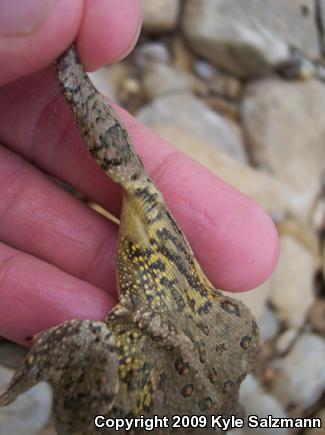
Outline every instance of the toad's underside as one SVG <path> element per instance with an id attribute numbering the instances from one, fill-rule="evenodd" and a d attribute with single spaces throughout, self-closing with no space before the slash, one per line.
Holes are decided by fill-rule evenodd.
<path id="1" fill-rule="evenodd" d="M 47 380 L 54 386 L 54 410 L 58 434 L 95 434 L 94 416 L 118 417 L 192 415 L 242 415 L 238 399 L 239 385 L 251 369 L 257 346 L 257 326 L 251 314 L 243 304 L 227 297 L 213 287 L 196 261 L 185 237 L 171 215 L 161 195 L 146 172 L 139 158 L 134 151 L 127 132 L 111 107 L 97 92 L 84 72 L 73 46 L 56 61 L 56 74 L 64 95 L 70 105 L 86 146 L 102 168 L 123 189 L 123 205 L 120 224 L 117 258 L 117 274 L 120 297 L 119 303 L 103 322 L 84 320 L 72 320 L 52 328 L 36 337 L 33 347 L 0 400 L 1 405 L 9 404 L 21 393 L 40 381 Z M 206 428 L 179 429 L 181 433 L 217 433 L 217 430 Z M 172 429 L 156 430 L 152 433 L 170 433 Z"/>

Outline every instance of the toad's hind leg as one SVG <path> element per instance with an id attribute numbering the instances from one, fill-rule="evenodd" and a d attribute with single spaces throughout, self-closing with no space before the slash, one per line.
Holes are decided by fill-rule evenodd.
<path id="1" fill-rule="evenodd" d="M 15 400 L 17 396 L 41 381 L 49 381 L 54 387 L 56 423 L 59 434 L 74 434 L 88 427 L 93 429 L 94 415 L 108 413 L 114 403 L 118 389 L 118 368 L 115 350 L 115 339 L 105 323 L 97 321 L 81 320 L 73 320 L 65 322 L 42 333 L 37 336 L 33 347 L 24 360 L 22 365 L 15 373 L 5 393 L 0 396 L 0 406 L 6 405 Z"/>

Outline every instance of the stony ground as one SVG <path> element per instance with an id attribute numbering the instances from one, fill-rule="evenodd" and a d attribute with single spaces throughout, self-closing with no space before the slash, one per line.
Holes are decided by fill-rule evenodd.
<path id="1" fill-rule="evenodd" d="M 238 189 L 257 200 L 271 215 L 279 230 L 281 253 L 278 266 L 273 276 L 259 288 L 242 297 L 256 315 L 261 329 L 262 345 L 254 373 L 243 383 L 242 399 L 248 414 L 301 417 L 306 416 L 322 417 L 325 426 L 325 167 L 325 86 L 313 62 L 323 63 L 325 54 L 325 0 L 142 0 L 144 11 L 143 31 L 136 49 L 126 60 L 91 75 L 98 88 L 122 105 L 144 123 Z M 33 389 L 12 406 L 0 411 L 0 435 L 40 434 L 53 435 L 54 431 L 50 418 L 50 392 L 46 384 Z M 3 340 L 0 344 L 0 389 L 6 384 L 10 373 L 6 367 L 15 368 L 24 354 L 24 349 Z M 325 434 L 325 428 L 319 430 L 264 430 L 270 434 Z M 251 430 L 232 432 L 238 435 L 264 432 Z"/>

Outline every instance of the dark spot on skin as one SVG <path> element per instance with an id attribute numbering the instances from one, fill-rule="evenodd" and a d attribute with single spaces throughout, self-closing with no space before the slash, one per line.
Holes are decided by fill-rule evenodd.
<path id="1" fill-rule="evenodd" d="M 213 367 L 212 366 L 209 370 L 209 372 L 208 377 L 210 381 L 212 384 L 216 384 L 218 380 L 218 374 L 215 368 Z"/>
<path id="2" fill-rule="evenodd" d="M 199 315 L 206 314 L 208 314 L 212 305 L 211 301 L 206 301 L 203 305 L 199 307 L 197 311 Z"/>
<path id="3" fill-rule="evenodd" d="M 201 399 L 199 402 L 199 408 L 201 411 L 205 411 L 211 408 L 212 404 L 212 402 L 211 398 L 207 397 L 208 398 Z"/>
<path id="4" fill-rule="evenodd" d="M 223 388 L 223 392 L 225 393 L 229 393 L 231 391 L 233 384 L 234 383 L 230 380 L 228 380 L 224 383 Z"/>
<path id="5" fill-rule="evenodd" d="M 209 335 L 209 327 L 205 324 L 203 322 L 199 322 L 197 325 L 203 333 L 207 336 Z"/>
<path id="6" fill-rule="evenodd" d="M 199 358 L 201 363 L 205 363 L 206 359 L 206 357 L 205 342 L 203 340 L 199 340 L 201 341 L 197 342 L 197 346 L 199 355 Z"/>
<path id="7" fill-rule="evenodd" d="M 181 395 L 184 397 L 190 397 L 192 394 L 194 390 L 194 386 L 191 384 L 189 384 L 184 387 L 183 388 L 181 391 Z"/>
<path id="8" fill-rule="evenodd" d="M 310 12 L 309 8 L 305 5 L 301 5 L 301 12 L 304 17 L 308 17 L 310 13 Z"/>
<path id="9" fill-rule="evenodd" d="M 226 300 L 224 300 L 220 305 L 222 309 L 228 313 L 229 314 L 234 314 L 239 317 L 240 317 L 240 312 L 239 307 L 236 303 Z"/>
<path id="10" fill-rule="evenodd" d="M 137 173 L 133 173 L 131 176 L 131 180 L 134 181 L 138 179 L 138 174 Z"/>
<path id="11" fill-rule="evenodd" d="M 188 363 L 184 361 L 182 357 L 179 357 L 175 362 L 175 368 L 177 372 L 179 375 L 183 375 L 187 373 L 188 373 L 190 367 Z"/>
<path id="12" fill-rule="evenodd" d="M 101 329 L 101 326 L 97 325 L 98 326 L 89 325 L 89 327 L 90 331 L 94 334 L 96 334 L 100 333 Z"/>
<path id="13" fill-rule="evenodd" d="M 224 353 L 223 352 L 229 349 L 229 345 L 225 343 L 219 343 L 221 344 L 216 344 L 216 351 L 219 356 L 220 356 Z"/>
<path id="14" fill-rule="evenodd" d="M 241 340 L 240 345 L 244 350 L 248 349 L 251 343 L 251 337 L 247 336 L 243 336 Z"/>
<path id="15" fill-rule="evenodd" d="M 158 387 L 161 389 L 165 387 L 167 379 L 167 377 L 165 373 L 163 371 L 160 375 L 158 383 Z"/>
<path id="16" fill-rule="evenodd" d="M 194 311 L 195 309 L 195 305 L 196 303 L 194 299 L 188 299 L 188 304 L 191 310 Z"/>
<path id="17" fill-rule="evenodd" d="M 256 337 L 258 334 L 258 326 L 255 320 L 252 320 L 252 334 Z"/>

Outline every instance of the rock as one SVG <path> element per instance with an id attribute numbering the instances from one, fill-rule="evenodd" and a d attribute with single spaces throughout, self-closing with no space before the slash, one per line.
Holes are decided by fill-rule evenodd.
<path id="1" fill-rule="evenodd" d="M 36 435 L 48 422 L 51 410 L 51 389 L 45 382 L 34 387 L 27 392 L 19 396 L 15 402 L 6 407 L 0 408 L 0 435 L 6 435 L 10 434 L 21 435 Z M 0 388 L 2 392 L 7 385 L 12 375 L 12 371 L 0 366 Z"/>
<path id="2" fill-rule="evenodd" d="M 318 236 L 308 224 L 292 218 L 287 218 L 277 225 L 277 228 L 280 235 L 289 235 L 297 241 L 304 247 L 311 252 L 314 258 L 315 264 L 315 269 L 319 267 L 320 262 L 319 247 L 319 243 Z"/>
<path id="3" fill-rule="evenodd" d="M 278 178 L 289 185 L 300 196 L 297 196 L 298 206 L 301 210 L 301 217 L 305 219 L 321 188 L 321 179 L 325 162 L 325 119 L 323 115 L 323 109 L 325 105 L 325 85 L 315 80 L 304 82 L 289 82 L 278 79 L 265 79 L 254 83 L 247 88 L 242 107 L 242 116 L 244 128 L 254 161 L 261 167 L 266 168 Z"/>
<path id="4" fill-rule="evenodd" d="M 325 335 L 325 300 L 317 297 L 311 307 L 308 315 L 308 319 L 312 327 L 315 331 Z"/>
<path id="5" fill-rule="evenodd" d="M 143 88 L 145 95 L 148 99 L 152 99 L 166 95 L 193 91 L 200 89 L 200 82 L 195 77 L 183 70 L 161 63 L 151 63 L 146 70 L 143 79 Z"/>
<path id="6" fill-rule="evenodd" d="M 272 340 L 278 333 L 280 325 L 279 326 L 279 321 L 275 313 L 272 309 L 267 306 L 265 306 L 260 319 L 258 323 L 260 330 L 260 337 L 262 342 L 264 342 Z"/>
<path id="7" fill-rule="evenodd" d="M 213 62 L 220 67 L 239 76 L 248 77 L 262 74 L 277 67 L 291 58 L 291 48 L 296 48 L 310 58 L 317 58 L 320 54 L 317 27 L 314 17 L 316 8 L 311 0 L 304 0 L 297 2 L 290 0 L 275 1 L 271 0 L 266 0 L 262 2 L 258 0 L 199 0 L 187 0 L 184 10 L 182 26 L 185 35 L 190 45 L 197 53 Z"/>
<path id="8" fill-rule="evenodd" d="M 7 341 L 9 342 L 0 343 L 0 365 L 8 368 L 15 369 L 19 367 L 23 359 L 26 355 L 28 350 L 24 347 L 15 343 Z"/>
<path id="9" fill-rule="evenodd" d="M 168 124 L 187 131 L 189 135 L 193 135 L 201 139 L 217 149 L 224 151 L 240 161 L 246 161 L 246 156 L 243 144 L 229 122 L 224 118 L 215 113 L 204 104 L 200 100 L 189 94 L 181 94 L 177 95 L 170 95 L 158 98 L 143 107 L 137 114 L 138 120 L 144 124 L 154 129 L 155 125 Z"/>
<path id="10" fill-rule="evenodd" d="M 196 59 L 193 65 L 193 70 L 196 75 L 200 78 L 204 80 L 211 80 L 214 76 L 216 73 L 216 68 L 210 63 L 205 60 L 201 59 Z"/>
<path id="11" fill-rule="evenodd" d="M 241 82 L 236 78 L 229 75 L 218 73 L 209 82 L 209 89 L 211 93 L 233 100 L 239 99 L 242 93 L 242 89 Z"/>
<path id="12" fill-rule="evenodd" d="M 312 254 L 293 238 L 287 235 L 283 235 L 280 239 L 280 255 L 278 265 L 274 273 L 270 279 L 272 288 L 270 298 L 271 302 L 277 311 L 279 319 L 285 322 L 289 327 L 298 328 L 302 325 L 306 316 L 308 310 L 313 300 L 313 285 L 314 263 Z"/>
<path id="13" fill-rule="evenodd" d="M 269 415 L 280 418 L 288 418 L 281 404 L 273 397 L 269 394 L 266 394 L 256 380 L 253 375 L 250 375 L 243 381 L 240 392 L 240 402 L 244 404 L 246 412 L 246 418 L 250 415 L 258 415 L 259 418 L 264 418 Z M 242 431 L 246 435 L 253 435 L 263 433 L 272 435 L 275 434 L 287 434 L 289 433 L 287 429 L 261 428 L 249 428 L 246 424 Z"/>
<path id="14" fill-rule="evenodd" d="M 239 109 L 238 104 L 237 104 L 233 102 L 217 96 L 212 96 L 204 99 L 208 106 L 218 113 L 222 115 L 226 116 L 233 120 L 238 120 L 239 116 Z"/>
<path id="15" fill-rule="evenodd" d="M 171 42 L 172 61 L 174 66 L 188 72 L 192 72 L 193 67 L 192 67 L 195 58 L 192 51 L 188 47 L 184 42 L 183 38 L 177 32 L 172 39 Z"/>
<path id="16" fill-rule="evenodd" d="M 141 0 L 141 5 L 143 17 L 143 28 L 144 32 L 152 33 L 157 34 L 171 31 L 175 29 L 177 24 L 180 5 L 179 0 Z"/>
<path id="17" fill-rule="evenodd" d="M 170 53 L 166 45 L 160 42 L 150 42 L 138 46 L 135 50 L 133 56 L 136 65 L 140 68 L 146 67 L 149 63 L 159 63 L 168 64 L 171 60 Z"/>
<path id="18" fill-rule="evenodd" d="M 321 230 L 325 229 L 325 198 L 319 198 L 313 208 L 311 214 L 311 218 L 310 220 L 312 228 L 317 231 L 321 231 Z"/>
<path id="19" fill-rule="evenodd" d="M 275 377 L 271 387 L 271 391 L 284 406 L 293 405 L 299 406 L 304 410 L 316 403 L 322 394 L 325 388 L 325 373 L 324 369 L 325 351 L 325 340 L 316 335 L 309 333 L 305 333 L 299 337 L 289 352 L 283 359 L 281 368 Z"/>
<path id="20" fill-rule="evenodd" d="M 292 345 L 298 334 L 298 330 L 293 328 L 290 328 L 281 334 L 279 338 L 277 339 L 276 344 L 276 349 L 278 353 L 282 354 L 286 353 L 289 349 L 291 345 Z"/>
<path id="21" fill-rule="evenodd" d="M 233 158 L 221 150 L 217 150 L 211 146 L 211 144 L 197 137 L 186 127 L 181 128 L 175 125 L 174 121 L 170 117 L 170 123 L 158 124 L 152 123 L 151 126 L 155 132 L 200 163 L 221 178 L 242 192 L 253 198 L 258 202 L 273 216 L 281 216 L 287 213 L 295 215 L 300 212 L 296 208 L 295 197 L 288 187 L 271 176 L 255 169 Z"/>

